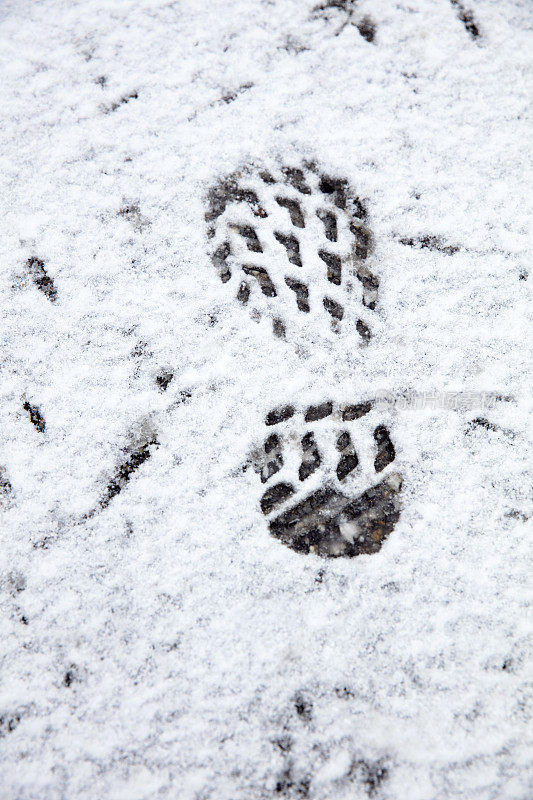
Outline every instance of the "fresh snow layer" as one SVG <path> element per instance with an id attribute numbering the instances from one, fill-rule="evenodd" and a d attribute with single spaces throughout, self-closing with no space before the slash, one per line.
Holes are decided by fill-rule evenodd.
<path id="1" fill-rule="evenodd" d="M 5 0 L 0 7 L 1 74 L 0 587 L 2 668 L 0 672 L 0 794 L 3 800 L 262 800 L 279 797 L 318 800 L 526 800 L 532 793 L 528 732 L 531 661 L 527 643 L 528 520 L 531 514 L 527 429 L 531 329 L 528 325 L 531 98 L 532 9 L 529 0 L 366 0 L 318 5 L 314 0 L 41 0 Z M 294 338 L 274 338 L 266 315 L 243 309 L 211 264 L 204 217 L 210 187 L 248 164 L 300 165 L 306 160 L 347 181 L 366 202 L 375 244 L 371 265 L 381 281 L 372 339 L 366 347 L 350 325 L 333 335 L 327 319 L 302 329 L 295 304 L 282 310 Z M 264 415 L 285 403 L 360 402 L 378 397 L 403 479 L 401 518 L 378 554 L 328 560 L 294 552 L 270 536 L 258 502 L 264 489 L 250 464 L 265 438 Z"/>

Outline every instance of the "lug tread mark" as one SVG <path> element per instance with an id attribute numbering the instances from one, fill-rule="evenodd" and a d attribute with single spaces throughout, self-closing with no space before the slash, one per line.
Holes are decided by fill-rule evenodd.
<path id="1" fill-rule="evenodd" d="M 327 277 L 328 281 L 336 285 L 341 285 L 341 272 L 342 268 L 341 264 L 341 260 L 339 256 L 328 252 L 324 250 L 319 250 L 318 254 L 327 267 Z"/>
<path id="2" fill-rule="evenodd" d="M 276 201 L 281 207 L 286 208 L 289 212 L 291 223 L 298 228 L 305 228 L 305 222 L 299 201 L 280 196 L 276 196 Z"/>
<path id="3" fill-rule="evenodd" d="M 302 267 L 302 262 L 300 254 L 299 242 L 293 234 L 284 234 L 277 231 L 274 232 L 274 236 L 278 242 L 284 246 L 286 250 L 289 262 L 298 267 Z"/>
<path id="4" fill-rule="evenodd" d="M 337 218 L 333 212 L 323 209 L 318 209 L 316 213 L 318 217 L 324 225 L 325 235 L 328 240 L 332 242 L 337 242 L 338 235 Z"/>
<path id="5" fill-rule="evenodd" d="M 342 305 L 328 297 L 323 297 L 323 303 L 324 307 L 333 318 L 338 320 L 342 320 L 344 315 L 344 309 Z"/>
<path id="6" fill-rule="evenodd" d="M 292 485 L 287 483 L 279 483 L 266 490 L 261 499 L 261 508 L 264 515 L 268 514 L 278 505 L 286 500 L 295 493 Z"/>
<path id="7" fill-rule="evenodd" d="M 309 300 L 309 291 L 307 286 L 300 282 L 287 277 L 286 276 L 285 281 L 287 285 L 296 295 L 297 306 L 300 311 L 307 313 L 310 311 Z"/>
<path id="8" fill-rule="evenodd" d="M 261 290 L 264 295 L 268 297 L 273 297 L 277 296 L 276 290 L 272 282 L 268 273 L 264 268 L 252 265 L 242 265 L 242 269 L 246 274 L 254 277 L 258 282 Z"/>

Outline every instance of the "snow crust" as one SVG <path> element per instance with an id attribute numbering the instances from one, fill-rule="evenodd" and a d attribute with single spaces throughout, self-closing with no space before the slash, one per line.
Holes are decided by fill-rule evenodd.
<path id="1" fill-rule="evenodd" d="M 531 795 L 530 690 L 531 652 L 527 619 L 531 488 L 529 473 L 531 327 L 528 323 L 532 24 L 529 2 L 468 0 L 481 34 L 473 39 L 448 0 L 360 0 L 349 15 L 340 8 L 317 12 L 312 0 L 86 0 L 79 2 L 11 0 L 0 7 L 1 74 L 0 361 L 0 642 L 0 795 L 7 800 L 89 799 L 256 800 L 267 798 L 430 800 L 522 800 Z M 221 282 L 210 260 L 204 219 L 207 192 L 220 178 L 255 160 L 296 165 L 313 159 L 333 175 L 345 177 L 367 203 L 375 244 L 372 265 L 380 280 L 379 305 L 369 346 L 347 327 L 333 337 L 325 321 L 294 345 L 273 337 L 267 319 L 253 320 Z M 284 403 L 361 402 L 381 394 L 399 401 L 384 405 L 380 419 L 390 429 L 403 482 L 402 516 L 379 553 L 350 560 L 301 556 L 270 537 L 258 504 L 262 488 L 255 473 L 242 467 L 265 439 L 265 414 Z M 149 439 L 151 453 L 104 509 L 96 511 L 119 464 Z M 54 300 L 39 290 L 27 260 L 40 259 L 57 292 Z M 353 25 L 367 15 L 377 26 L 372 43 Z M 33 425 L 25 405 L 40 409 L 46 429 Z M 437 401 L 402 402 L 409 393 L 437 395 Z M 300 321 L 295 307 L 283 311 L 296 327 Z M 482 391 L 502 397 L 487 406 Z M 164 391 L 156 376 L 173 375 Z"/>

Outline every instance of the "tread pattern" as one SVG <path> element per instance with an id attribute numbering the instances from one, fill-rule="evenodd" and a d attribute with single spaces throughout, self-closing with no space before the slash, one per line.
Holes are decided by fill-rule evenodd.
<path id="1" fill-rule="evenodd" d="M 256 455 L 256 469 L 265 488 L 260 500 L 261 512 L 269 518 L 270 533 L 296 552 L 311 553 L 326 557 L 353 556 L 377 552 L 393 529 L 400 515 L 401 475 L 390 468 L 397 455 L 387 426 L 376 423 L 371 401 L 337 407 L 330 400 L 298 410 L 292 405 L 285 405 L 271 410 L 266 416 L 265 425 L 269 429 L 260 452 Z"/>
<path id="2" fill-rule="evenodd" d="M 371 339 L 371 320 L 378 301 L 379 279 L 369 268 L 368 261 L 372 251 L 372 236 L 367 224 L 366 204 L 351 190 L 346 179 L 328 176 L 314 164 L 307 163 L 302 167 L 282 167 L 266 170 L 251 166 L 226 177 L 208 191 L 205 218 L 212 262 L 223 283 L 233 283 L 236 298 L 243 307 L 253 303 L 256 317 L 258 305 L 271 318 L 274 334 L 285 338 L 287 331 L 286 309 L 295 308 L 302 314 L 318 313 L 328 319 L 334 332 L 340 332 L 341 325 L 352 325 L 363 345 Z M 358 314 L 348 313 L 348 293 L 352 290 L 351 275 L 360 281 Z"/>

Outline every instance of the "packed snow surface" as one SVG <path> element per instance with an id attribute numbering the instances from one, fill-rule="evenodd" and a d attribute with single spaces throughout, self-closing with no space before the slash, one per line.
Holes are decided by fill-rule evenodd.
<path id="1" fill-rule="evenodd" d="M 316 800 L 524 800 L 532 796 L 528 591 L 531 482 L 528 476 L 528 380 L 531 334 L 527 316 L 530 277 L 532 8 L 529 0 L 52 0 L 4 0 L 0 6 L 1 111 L 0 360 L 0 795 L 3 800 L 259 800 L 293 798 Z M 372 432 L 385 430 L 394 446 L 394 462 L 383 467 L 388 487 L 402 482 L 400 517 L 376 553 L 327 559 L 312 547 L 301 553 L 270 534 L 263 496 L 273 467 L 258 465 L 273 409 L 372 403 L 372 410 L 345 430 L 340 416 L 312 422 L 305 478 L 297 492 L 320 491 L 340 456 L 357 452 L 353 492 L 376 484 Z M 321 174 L 345 181 L 362 205 L 372 245 L 362 273 L 334 285 L 317 253 L 335 207 L 311 207 L 318 195 L 287 186 L 307 214 L 305 231 L 271 192 L 271 211 L 226 209 L 209 221 L 211 199 L 224 181 L 258 186 L 260 170 L 283 176 L 283 169 L 305 169 L 318 188 Z M 298 470 L 299 443 L 307 433 L 302 415 L 280 422 L 280 439 L 268 443 L 281 476 Z M 283 269 L 297 269 L 295 243 L 297 235 L 312 308 L 301 311 Z M 259 239 L 271 242 L 261 264 L 279 288 L 273 297 L 253 262 L 253 219 Z M 234 238 L 227 262 L 233 277 L 223 283 L 213 253 L 228 229 Z M 342 518 L 344 542 L 358 541 L 359 522 Z M 341 233 L 331 252 L 347 258 Z"/>

